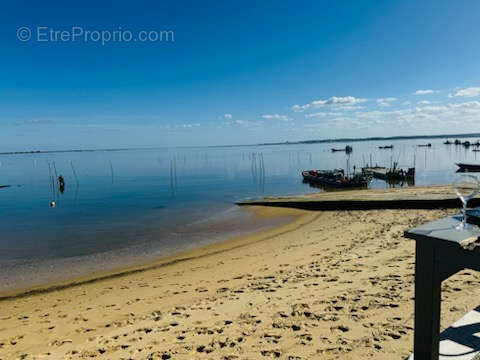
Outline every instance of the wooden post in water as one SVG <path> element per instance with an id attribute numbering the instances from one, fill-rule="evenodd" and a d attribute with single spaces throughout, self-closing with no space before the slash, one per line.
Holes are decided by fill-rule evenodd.
<path id="1" fill-rule="evenodd" d="M 114 184 L 114 171 L 113 167 L 112 162 L 110 159 L 109 162 L 111 173 L 111 183 Z"/>
<path id="2" fill-rule="evenodd" d="M 74 167 L 73 162 L 74 161 L 70 160 L 70 163 L 72 170 L 76 183 L 77 187 L 79 186 L 79 183 L 77 175 Z"/>

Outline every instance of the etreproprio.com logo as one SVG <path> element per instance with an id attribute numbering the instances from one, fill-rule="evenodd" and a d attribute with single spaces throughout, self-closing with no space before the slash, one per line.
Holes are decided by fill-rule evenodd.
<path id="1" fill-rule="evenodd" d="M 104 45 L 110 42 L 123 42 L 127 43 L 134 42 L 175 42 L 175 34 L 173 30 L 139 30 L 137 31 L 125 30 L 120 27 L 115 30 L 96 30 L 86 29 L 80 26 L 74 26 L 68 29 L 57 29 L 46 26 L 31 27 L 23 26 L 17 29 L 16 33 L 18 41 L 25 42 L 33 41 L 38 42 L 74 42 L 97 43 Z"/>

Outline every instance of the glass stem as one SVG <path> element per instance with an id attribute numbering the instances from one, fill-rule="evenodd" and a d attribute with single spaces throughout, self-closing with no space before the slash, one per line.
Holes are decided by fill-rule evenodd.
<path id="1" fill-rule="evenodd" d="M 466 212 L 467 210 L 467 201 L 463 201 L 463 207 L 462 212 L 463 216 L 462 223 L 462 228 L 465 228 L 466 224 L 467 216 Z"/>

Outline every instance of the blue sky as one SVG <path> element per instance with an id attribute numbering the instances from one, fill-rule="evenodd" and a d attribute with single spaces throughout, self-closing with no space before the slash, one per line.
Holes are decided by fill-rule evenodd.
<path id="1" fill-rule="evenodd" d="M 182 1 L 147 1 L 87 1 L 68 3 L 61 1 L 1 1 L 0 6 L 0 150 L 61 149 L 70 148 L 238 144 L 351 136 L 378 136 L 479 131 L 480 105 L 480 42 L 477 34 L 480 2 L 473 0 L 456 2 L 449 0 L 287 1 Z M 135 37 L 142 31 L 172 31 L 173 41 L 112 41 L 104 43 L 80 36 L 73 41 L 61 41 L 43 36 L 46 31 L 72 32 L 73 27 L 92 32 L 128 31 Z M 31 33 L 30 41 L 19 41 L 17 30 L 27 26 Z"/>

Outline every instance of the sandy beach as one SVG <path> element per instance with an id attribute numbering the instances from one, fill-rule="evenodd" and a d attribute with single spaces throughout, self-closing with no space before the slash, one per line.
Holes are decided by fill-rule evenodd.
<path id="1" fill-rule="evenodd" d="M 279 227 L 182 254 L 164 261 L 126 270 L 121 274 L 103 274 L 103 279 L 79 279 L 76 286 L 60 286 L 54 290 L 4 298 L 0 303 L 0 359 L 81 359 L 86 358 L 121 359 L 404 359 L 413 349 L 413 296 L 414 242 L 403 238 L 403 231 L 416 225 L 451 214 L 454 210 L 403 210 L 337 211 L 313 212 L 301 210 L 255 207 L 258 216 L 292 216 L 292 221 Z M 472 271 L 462 271 L 443 283 L 442 327 L 447 326 L 478 304 L 480 277 Z"/>

